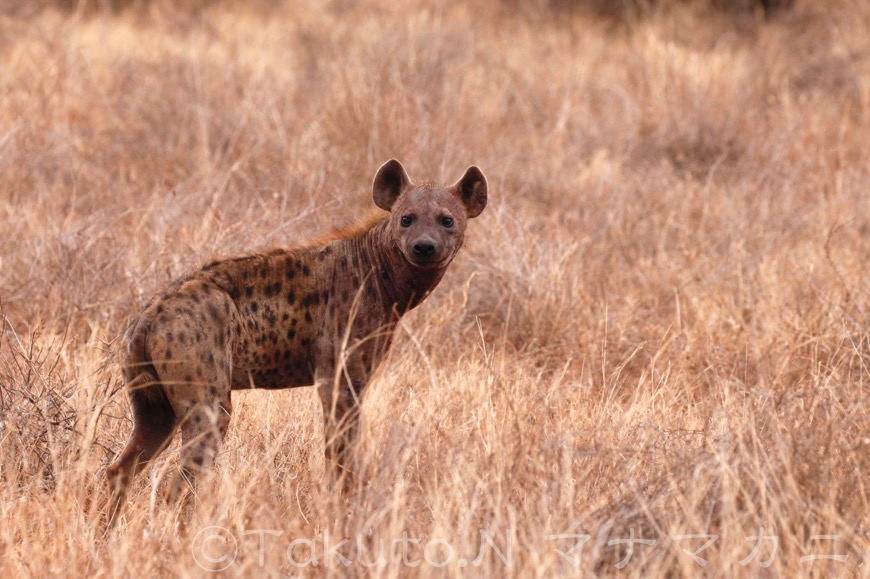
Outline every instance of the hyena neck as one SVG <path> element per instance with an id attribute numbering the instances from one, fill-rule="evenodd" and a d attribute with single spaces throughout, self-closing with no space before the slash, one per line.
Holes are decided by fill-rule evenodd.
<path id="1" fill-rule="evenodd" d="M 386 220 L 377 224 L 360 238 L 359 248 L 366 272 L 369 276 L 367 283 L 373 284 L 386 309 L 390 310 L 395 309 L 401 315 L 419 305 L 438 284 L 446 271 L 446 265 L 440 268 L 422 269 L 413 266 L 405 258 L 398 245 L 390 235 L 388 227 L 390 221 Z"/>

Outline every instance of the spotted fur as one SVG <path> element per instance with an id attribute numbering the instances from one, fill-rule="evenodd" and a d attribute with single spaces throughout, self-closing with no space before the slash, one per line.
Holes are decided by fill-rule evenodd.
<path id="1" fill-rule="evenodd" d="M 391 159 L 378 170 L 373 183 L 373 200 L 390 215 L 367 220 L 314 244 L 216 261 L 174 282 L 133 320 L 126 334 L 127 354 L 123 369 L 133 415 L 133 433 L 118 459 L 107 468 L 112 519 L 121 506 L 132 477 L 167 446 L 177 429 L 182 432 L 181 471 L 171 487 L 176 493 L 184 479 L 190 480 L 213 463 L 230 421 L 232 389 L 276 389 L 315 385 L 324 409 L 327 460 L 343 491 L 348 489 L 351 476 L 348 451 L 358 429 L 358 402 L 370 378 L 387 353 L 398 318 L 424 300 L 436 286 L 463 242 L 467 219 L 479 216 L 487 201 L 487 183 L 480 170 L 471 166 L 455 185 L 412 184 L 400 162 Z"/>

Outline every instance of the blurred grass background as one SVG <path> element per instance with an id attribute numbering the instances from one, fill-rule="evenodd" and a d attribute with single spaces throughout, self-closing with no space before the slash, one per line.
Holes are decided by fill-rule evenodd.
<path id="1" fill-rule="evenodd" d="M 0 495 L 0 566 L 14 574 L 195 575 L 203 572 L 190 552 L 196 532 L 210 524 L 226 528 L 240 540 L 229 574 L 295 574 L 550 576 L 561 573 L 633 576 L 869 576 L 870 504 L 870 308 L 867 264 L 870 253 L 870 35 L 870 5 L 854 0 L 785 3 L 766 12 L 761 3 L 708 1 L 414 1 L 398 6 L 381 0 L 291 1 L 6 1 L 0 8 Z M 126 322 L 164 283 L 209 259 L 305 239 L 352 220 L 371 206 L 370 182 L 380 162 L 400 158 L 413 178 L 452 182 L 473 163 L 489 176 L 491 205 L 470 227 L 467 245 L 434 295 L 404 320 L 390 359 L 364 399 L 365 429 L 359 451 L 360 487 L 348 503 L 339 503 L 324 489 L 320 408 L 311 389 L 234 396 L 235 413 L 214 486 L 202 490 L 194 519 L 187 521 L 158 497 L 176 459 L 171 452 L 137 486 L 122 526 L 106 537 L 98 523 L 102 469 L 122 447 L 131 427 L 115 356 Z M 291 540 L 325 534 L 352 539 L 342 551 L 354 564 L 295 568 L 286 556 Z M 446 540 L 455 552 L 447 567 L 407 567 L 394 545 L 374 570 L 361 566 L 403 533 L 422 539 L 413 554 L 422 561 L 427 541 Z M 513 551 L 509 566 L 490 550 L 473 566 L 482 530 Z M 744 565 L 758 534 L 779 537 L 769 568 L 765 550 Z M 576 566 L 564 555 L 577 541 L 551 539 L 559 534 L 589 535 Z M 656 540 L 621 567 L 629 535 Z M 688 534 L 717 536 L 700 564 L 690 556 L 705 541 L 673 539 Z M 251 528 L 283 531 L 259 556 Z M 451 552 L 435 543 L 431 558 L 443 562 Z M 842 555 L 848 560 L 808 559 L 815 554 Z"/>

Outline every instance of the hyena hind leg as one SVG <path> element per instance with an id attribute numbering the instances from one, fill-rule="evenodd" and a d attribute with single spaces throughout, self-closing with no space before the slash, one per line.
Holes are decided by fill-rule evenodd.
<path id="1" fill-rule="evenodd" d="M 124 449 L 116 460 L 106 468 L 107 483 L 110 496 L 107 517 L 108 528 L 112 528 L 125 503 L 130 483 L 139 471 L 168 445 L 175 431 L 176 417 L 172 407 L 160 385 L 133 386 L 128 392 L 133 414 L 133 429 Z"/>
<path id="2" fill-rule="evenodd" d="M 217 403 L 211 404 L 202 402 L 195 405 L 180 423 L 182 438 L 182 447 L 180 453 L 180 468 L 168 490 L 169 501 L 176 501 L 188 491 L 195 493 L 197 489 L 196 481 L 199 475 L 212 469 L 229 427 L 231 409 L 228 390 L 226 398 Z"/>

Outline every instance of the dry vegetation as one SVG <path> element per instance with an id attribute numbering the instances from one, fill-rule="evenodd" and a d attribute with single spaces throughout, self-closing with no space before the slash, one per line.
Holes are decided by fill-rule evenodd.
<path id="1" fill-rule="evenodd" d="M 524 576 L 870 576 L 870 76 L 870 5 L 860 0 L 803 2 L 766 23 L 759 10 L 725 11 L 702 2 L 635 3 L 645 9 L 603 15 L 565 2 L 389 2 L 385 1 L 235 2 L 34 3 L 21 0 L 0 8 L 0 567 L 8 575 L 201 575 L 195 553 L 220 557 L 221 540 L 193 544 L 200 529 L 224 527 L 237 541 L 231 575 Z M 202 486 L 195 515 L 165 506 L 160 493 L 177 458 L 169 452 L 139 481 L 120 527 L 104 536 L 99 511 L 104 467 L 122 447 L 131 426 L 115 357 L 126 321 L 167 281 L 210 258 L 300 240 L 352 219 L 371 205 L 369 183 L 379 163 L 400 158 L 413 176 L 453 181 L 471 162 L 481 165 L 491 181 L 491 206 L 470 228 L 470 241 L 435 294 L 403 322 L 391 358 L 367 394 L 358 464 L 362 484 L 346 504 L 331 499 L 324 487 L 320 408 L 312 389 L 240 395 L 215 484 Z M 324 556 L 324 539 L 349 561 Z"/>

